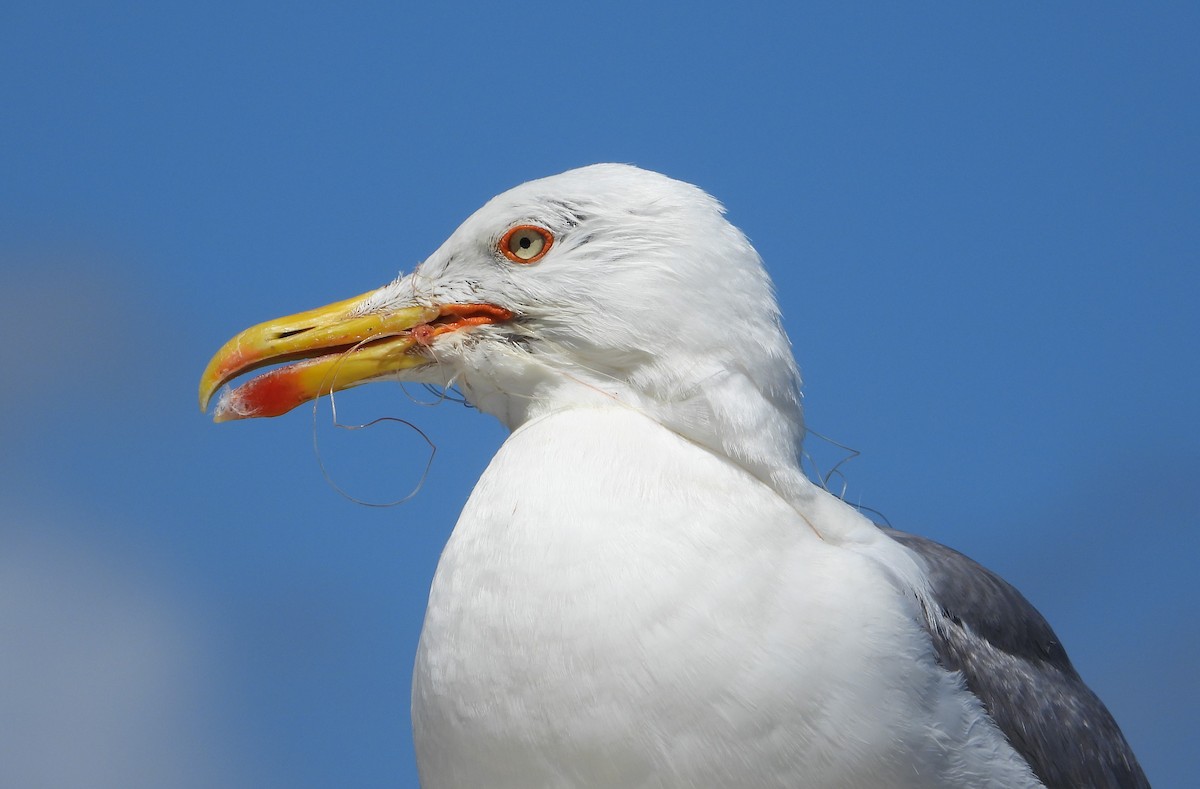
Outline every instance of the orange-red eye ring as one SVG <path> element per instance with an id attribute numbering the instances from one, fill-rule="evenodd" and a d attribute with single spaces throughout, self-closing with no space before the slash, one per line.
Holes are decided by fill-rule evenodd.
<path id="1" fill-rule="evenodd" d="M 539 261 L 551 248 L 554 242 L 554 238 L 550 231 L 535 225 L 518 225 L 508 230 L 499 242 L 499 251 L 508 259 L 518 264 L 527 265 Z"/>

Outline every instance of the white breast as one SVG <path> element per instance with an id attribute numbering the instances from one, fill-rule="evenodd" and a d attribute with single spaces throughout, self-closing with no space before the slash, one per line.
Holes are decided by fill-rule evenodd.
<path id="1" fill-rule="evenodd" d="M 421 782 L 427 789 L 567 787 L 1037 786 L 1026 768 L 957 679 L 936 666 L 913 600 L 872 558 L 822 540 L 795 509 L 741 470 L 632 411 L 616 408 L 561 411 L 528 424 L 511 435 L 477 485 L 444 552 L 433 584 L 414 676 L 413 717 Z"/>

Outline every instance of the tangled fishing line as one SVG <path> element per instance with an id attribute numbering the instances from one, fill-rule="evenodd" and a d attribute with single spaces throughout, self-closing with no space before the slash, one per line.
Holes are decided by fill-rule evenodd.
<path id="1" fill-rule="evenodd" d="M 362 499 L 351 494 L 337 481 L 329 471 L 322 455 L 319 434 L 319 421 L 320 397 L 314 399 L 312 409 L 312 433 L 314 454 L 319 468 L 327 484 L 344 498 L 359 505 L 376 508 L 389 508 L 408 502 L 420 492 L 431 470 L 438 447 L 423 430 L 411 421 L 398 417 L 386 416 L 373 419 L 364 423 L 355 424 L 339 422 L 335 392 L 336 384 L 341 367 L 348 355 L 368 342 L 375 342 L 391 334 L 366 338 L 342 353 L 342 357 L 322 382 L 319 391 L 327 391 L 331 408 L 331 427 L 349 431 L 363 430 L 387 422 L 403 425 L 417 434 L 430 449 L 422 472 L 416 484 L 406 495 L 391 501 L 375 502 Z M 422 386 L 435 395 L 435 400 L 429 402 L 417 400 L 401 385 L 409 400 L 418 405 L 433 407 L 448 401 L 468 405 L 465 399 L 444 389 L 439 390 L 429 385 Z"/>

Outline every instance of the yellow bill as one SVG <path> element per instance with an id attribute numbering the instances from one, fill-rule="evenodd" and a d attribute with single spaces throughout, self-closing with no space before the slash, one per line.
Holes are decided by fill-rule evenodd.
<path id="1" fill-rule="evenodd" d="M 511 311 L 488 304 L 429 306 L 422 305 L 363 312 L 369 294 L 253 326 L 230 339 L 212 358 L 202 376 L 199 389 L 200 408 L 206 411 L 215 391 L 238 376 L 272 364 L 289 363 L 258 376 L 236 388 L 222 393 L 213 415 L 216 422 L 250 418 L 278 416 L 316 398 L 407 369 L 430 363 L 425 348 L 441 333 L 512 318 Z"/>

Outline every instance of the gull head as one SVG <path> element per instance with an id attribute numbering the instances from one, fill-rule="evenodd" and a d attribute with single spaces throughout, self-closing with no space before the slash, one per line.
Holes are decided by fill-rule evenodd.
<path id="1" fill-rule="evenodd" d="M 474 405 L 514 428 L 547 413 L 571 407 L 625 407 L 639 410 L 675 432 L 727 456 L 763 477 L 794 463 L 803 433 L 798 374 L 768 276 L 758 255 L 743 234 L 726 220 L 720 203 L 695 186 L 628 165 L 598 164 L 525 183 L 490 199 L 411 272 L 361 296 L 254 326 L 231 339 L 213 358 L 200 381 L 202 409 L 221 386 L 252 370 L 286 362 L 220 395 L 213 417 L 218 421 L 278 415 L 306 401 L 370 381 L 389 379 L 458 386 Z"/>

